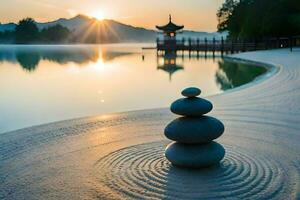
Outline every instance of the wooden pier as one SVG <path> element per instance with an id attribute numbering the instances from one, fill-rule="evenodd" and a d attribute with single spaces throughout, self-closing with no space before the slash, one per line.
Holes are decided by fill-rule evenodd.
<path id="1" fill-rule="evenodd" d="M 196 52 L 197 53 L 202 52 L 216 54 L 214 53 L 227 54 L 241 52 L 260 50 L 274 49 L 281 48 L 290 48 L 292 52 L 294 47 L 300 47 L 300 36 L 294 36 L 292 37 L 273 38 L 258 40 L 226 40 L 222 38 L 218 40 L 214 38 L 210 40 L 206 39 L 202 40 L 198 39 L 186 39 L 171 41 L 165 40 L 161 40 L 157 39 L 157 50 L 159 54 L 170 51 L 176 51 L 176 52 L 180 51 L 184 53 L 186 51 L 190 53 Z"/>

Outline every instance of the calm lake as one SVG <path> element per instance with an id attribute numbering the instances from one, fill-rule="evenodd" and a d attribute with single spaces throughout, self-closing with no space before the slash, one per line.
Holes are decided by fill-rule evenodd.
<path id="1" fill-rule="evenodd" d="M 264 68 L 251 66 L 226 59 L 206 57 L 204 55 L 196 56 L 180 56 L 168 55 L 164 57 L 158 57 L 155 50 L 142 50 L 142 46 L 149 46 L 149 44 L 120 44 L 118 45 L 88 45 L 54 46 L 28 46 L 6 45 L 0 46 L 0 133 L 30 126 L 62 120 L 106 113 L 119 112 L 169 106 L 172 101 L 180 97 L 180 91 L 187 86 L 196 86 L 201 88 L 204 96 L 217 94 L 229 89 L 240 86 L 251 81 L 266 71 Z"/>

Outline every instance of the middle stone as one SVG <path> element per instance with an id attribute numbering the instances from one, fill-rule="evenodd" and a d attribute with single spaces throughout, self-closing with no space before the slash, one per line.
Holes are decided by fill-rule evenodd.
<path id="1" fill-rule="evenodd" d="M 182 143 L 199 144 L 208 143 L 218 138 L 223 134 L 224 130 L 224 126 L 222 122 L 215 118 L 207 116 L 202 116 L 197 118 L 185 117 L 181 117 L 174 120 L 169 124 L 167 126 L 164 131 L 165 135 L 168 139 Z"/>

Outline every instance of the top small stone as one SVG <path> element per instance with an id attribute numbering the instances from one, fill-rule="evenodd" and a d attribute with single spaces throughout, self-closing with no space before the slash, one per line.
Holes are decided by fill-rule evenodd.
<path id="1" fill-rule="evenodd" d="M 181 92 L 182 95 L 189 98 L 199 96 L 201 94 L 201 90 L 198 88 L 194 87 L 190 87 L 185 89 Z"/>

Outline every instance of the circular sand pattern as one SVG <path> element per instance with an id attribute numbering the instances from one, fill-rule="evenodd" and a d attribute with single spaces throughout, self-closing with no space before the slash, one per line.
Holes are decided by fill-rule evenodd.
<path id="1" fill-rule="evenodd" d="M 274 162 L 266 156 L 251 155 L 238 147 L 225 146 L 227 152 L 225 158 L 217 167 L 200 170 L 182 169 L 174 167 L 164 158 L 164 146 L 167 144 L 160 142 L 137 145 L 119 150 L 110 154 L 96 162 L 95 166 L 97 179 L 103 184 L 115 191 L 125 198 L 145 199 L 162 198 L 194 199 L 197 197 L 203 199 L 228 198 L 247 199 L 269 199 L 274 198 L 288 187 L 289 183 L 287 176 L 278 162 Z"/>

